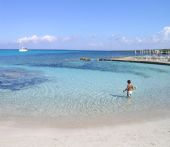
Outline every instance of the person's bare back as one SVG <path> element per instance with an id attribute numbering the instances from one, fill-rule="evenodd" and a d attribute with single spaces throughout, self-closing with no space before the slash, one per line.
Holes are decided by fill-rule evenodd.
<path id="1" fill-rule="evenodd" d="M 131 97 L 133 89 L 134 90 L 135 89 L 133 85 L 132 85 L 130 80 L 127 81 L 128 84 L 126 89 L 124 90 L 123 91 L 123 92 L 127 91 L 127 97 Z"/>

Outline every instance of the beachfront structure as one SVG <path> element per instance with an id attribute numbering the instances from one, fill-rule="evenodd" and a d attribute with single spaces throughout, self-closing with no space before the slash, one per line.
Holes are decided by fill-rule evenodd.
<path id="1" fill-rule="evenodd" d="M 170 49 L 144 49 L 140 50 L 137 50 L 139 51 L 135 50 L 135 55 L 136 55 L 138 51 L 140 55 L 159 55 L 163 54 L 166 55 L 170 55 Z"/>

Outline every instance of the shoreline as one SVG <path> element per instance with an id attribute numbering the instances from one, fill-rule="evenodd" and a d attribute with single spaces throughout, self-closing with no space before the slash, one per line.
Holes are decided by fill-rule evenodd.
<path id="1" fill-rule="evenodd" d="M 128 112 L 123 112 L 112 114 L 104 114 L 96 115 L 84 116 L 80 116 L 74 115 L 76 116 L 59 116 L 54 118 L 52 117 L 34 117 L 18 116 L 20 117 L 15 116 L 11 117 L 11 116 L 8 117 L 4 115 L 0 120 L 0 125 L 1 123 L 5 124 L 9 124 L 12 127 L 22 127 L 33 128 L 31 127 L 39 128 L 50 127 L 48 128 L 67 129 L 71 129 L 92 128 L 98 128 L 106 126 L 114 127 L 127 124 L 139 123 L 147 121 L 153 121 L 161 119 L 165 119 L 170 118 L 170 110 L 168 109 L 161 108 L 156 110 L 154 109 L 149 109 L 144 111 Z"/>

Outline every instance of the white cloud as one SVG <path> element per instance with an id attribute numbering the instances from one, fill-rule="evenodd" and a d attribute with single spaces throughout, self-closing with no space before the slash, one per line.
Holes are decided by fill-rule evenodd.
<path id="1" fill-rule="evenodd" d="M 27 37 L 23 37 L 18 39 L 17 42 L 20 44 L 26 44 L 35 43 L 33 44 L 38 43 L 47 43 L 58 42 L 63 42 L 61 41 L 66 42 L 73 40 L 75 37 L 71 36 L 62 36 L 62 37 L 47 35 L 42 36 L 32 35 L 34 36 Z"/>
<path id="2" fill-rule="evenodd" d="M 170 26 L 166 26 L 166 28 L 165 26 L 160 34 L 163 35 L 163 40 L 166 41 L 170 41 Z"/>
<path id="3" fill-rule="evenodd" d="M 20 45 L 24 45 L 28 47 L 29 48 L 63 48 L 68 49 L 66 48 L 71 48 L 76 49 L 74 48 L 81 49 L 104 49 L 102 50 L 109 49 L 129 49 L 154 48 L 169 48 L 170 46 L 170 26 L 165 26 L 167 27 L 162 28 L 162 30 L 152 35 L 143 37 L 138 36 L 134 37 L 131 37 L 118 34 L 113 34 L 109 36 L 92 35 L 90 36 L 56 36 L 48 35 L 40 36 L 36 35 L 19 38 L 17 41 Z"/>
<path id="4" fill-rule="evenodd" d="M 58 40 L 58 37 L 47 35 L 43 36 L 41 39 L 43 40 L 41 41 L 53 42 Z"/>
<path id="5" fill-rule="evenodd" d="M 32 43 L 47 42 L 54 42 L 58 40 L 58 38 L 57 37 L 48 35 L 42 36 L 32 35 L 34 36 L 26 37 L 19 38 L 17 42 L 21 44 L 26 43 Z"/>
<path id="6" fill-rule="evenodd" d="M 88 46 L 91 47 L 102 47 L 103 45 L 103 43 L 101 42 L 99 43 L 89 43 Z"/>
<path id="7" fill-rule="evenodd" d="M 64 41 L 69 41 L 73 40 L 73 37 L 69 36 L 66 36 L 61 39 Z"/>
<path id="8" fill-rule="evenodd" d="M 163 43 L 163 42 L 165 43 L 170 41 L 170 26 L 167 26 L 163 28 L 162 31 L 159 32 L 149 37 L 139 37 L 131 38 L 123 36 L 115 37 L 114 40 L 115 41 L 125 44 L 142 43 L 151 43 L 149 44 L 156 43 Z M 114 37 L 113 34 L 112 37 Z"/>
<path id="9" fill-rule="evenodd" d="M 141 43 L 145 40 L 144 39 L 139 37 L 136 37 L 135 40 L 136 42 Z"/>
<path id="10" fill-rule="evenodd" d="M 163 31 L 165 34 L 166 35 L 170 35 L 170 26 L 165 26 L 167 27 L 164 27 Z"/>
<path id="11" fill-rule="evenodd" d="M 130 44 L 134 42 L 136 40 L 134 39 L 129 38 L 127 37 L 124 36 L 120 37 L 119 41 L 125 43 Z"/>
<path id="12" fill-rule="evenodd" d="M 170 41 L 170 26 L 167 26 L 163 28 L 162 31 L 161 31 L 156 34 L 155 34 L 149 38 L 146 38 L 146 40 L 149 40 L 151 44 L 152 43 L 165 43 Z"/>

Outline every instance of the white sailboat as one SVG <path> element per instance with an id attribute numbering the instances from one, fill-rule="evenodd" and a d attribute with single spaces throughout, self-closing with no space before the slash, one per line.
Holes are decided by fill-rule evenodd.
<path id="1" fill-rule="evenodd" d="M 24 52 L 28 51 L 28 48 L 23 47 L 19 49 L 19 52 Z"/>

